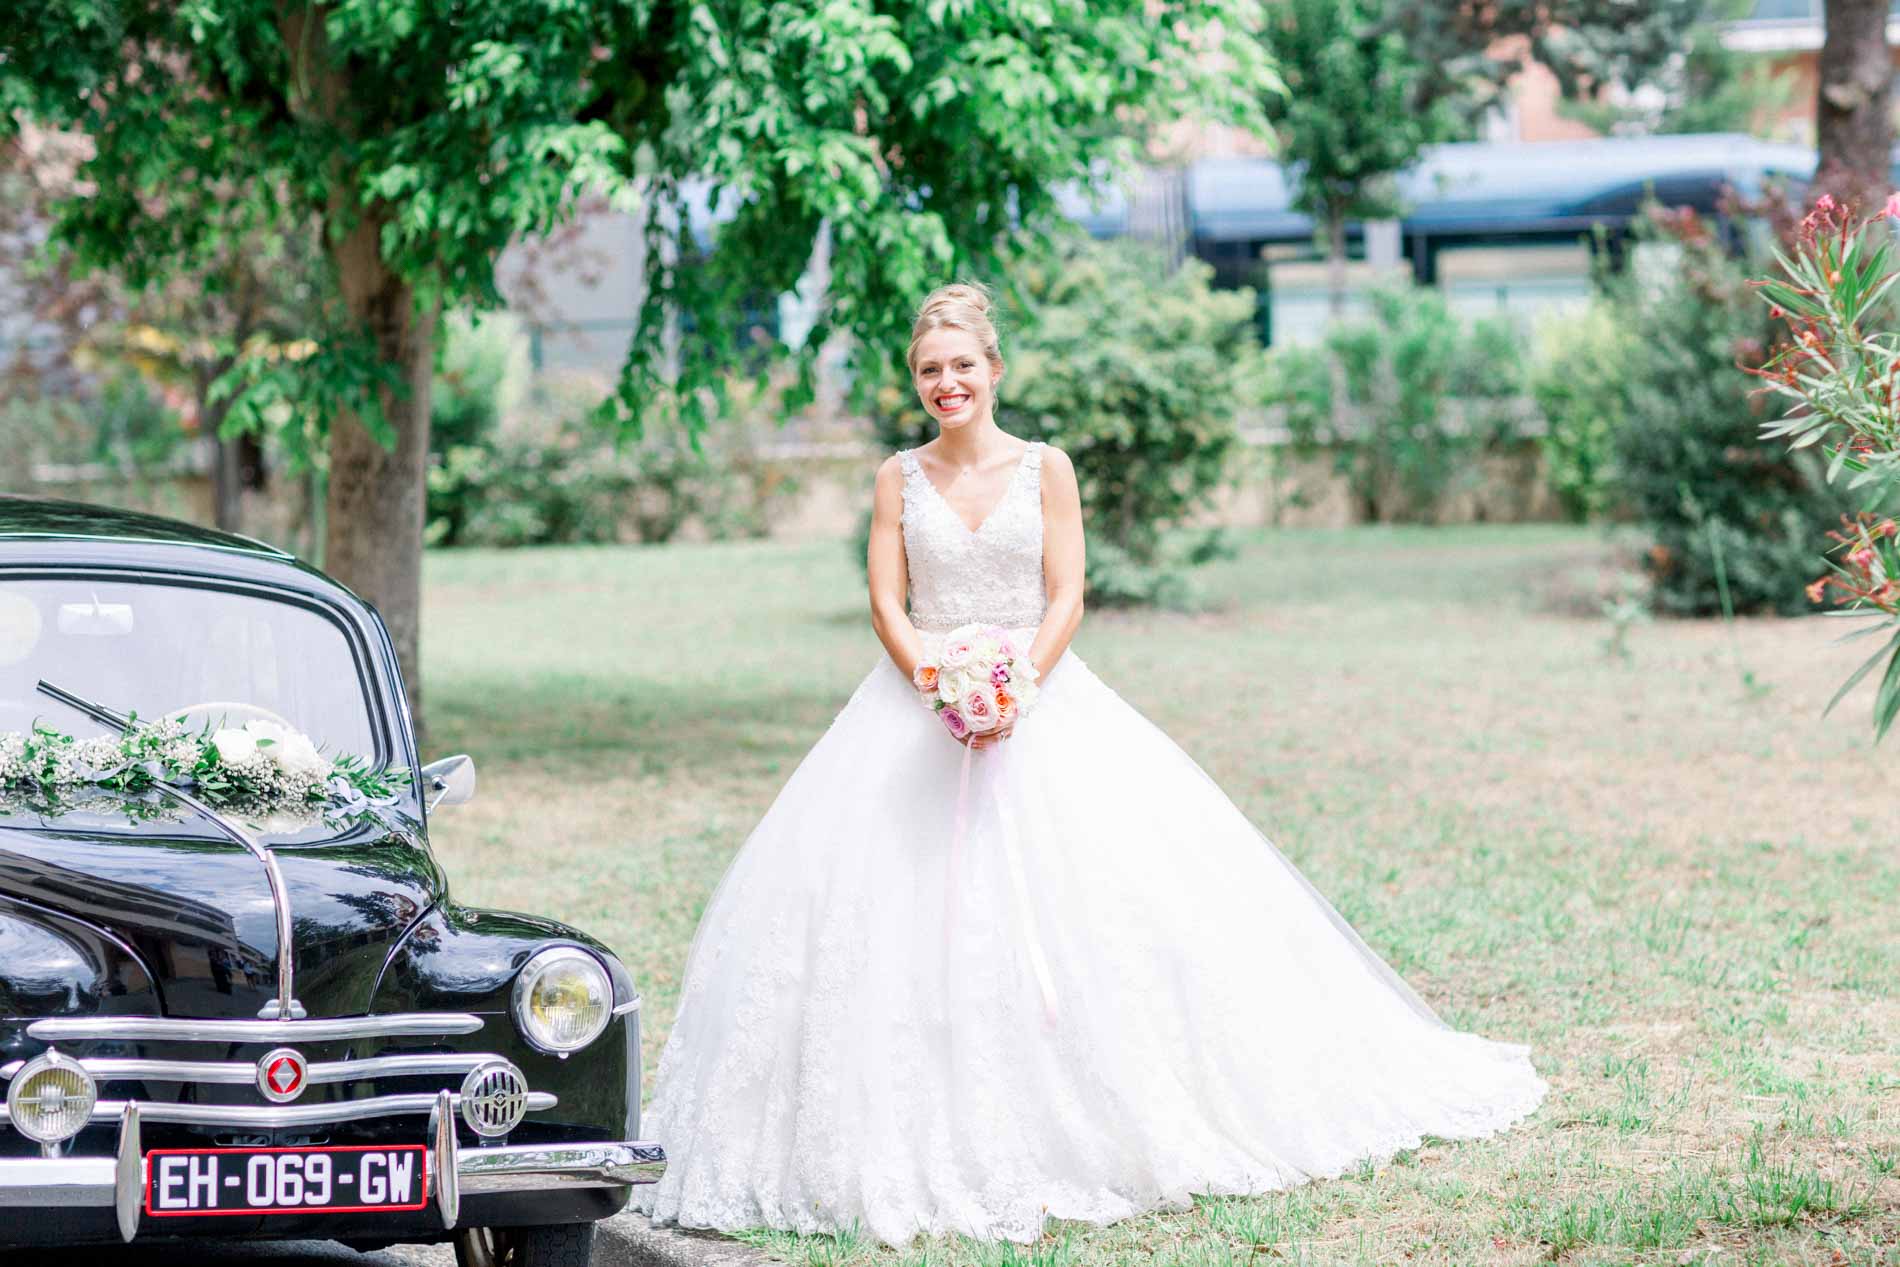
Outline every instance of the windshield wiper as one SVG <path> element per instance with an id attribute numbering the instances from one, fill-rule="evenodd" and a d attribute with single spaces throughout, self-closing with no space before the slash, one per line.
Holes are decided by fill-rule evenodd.
<path id="1" fill-rule="evenodd" d="M 123 732 L 133 724 L 130 715 L 116 713 L 103 705 L 75 694 L 42 679 L 37 682 L 37 690 L 85 714 L 101 724 L 113 726 Z"/>
<path id="2" fill-rule="evenodd" d="M 278 943 L 278 995 L 260 1011 L 261 1018 L 288 1020 L 302 1018 L 307 1013 L 293 994 L 292 920 L 285 884 L 273 852 L 240 824 L 194 796 L 162 780 L 155 780 L 154 788 L 202 815 L 261 861 L 265 868 L 276 916 Z M 121 713 L 41 679 L 37 683 L 37 690 L 98 722 L 123 732 L 133 725 L 131 714 Z"/>

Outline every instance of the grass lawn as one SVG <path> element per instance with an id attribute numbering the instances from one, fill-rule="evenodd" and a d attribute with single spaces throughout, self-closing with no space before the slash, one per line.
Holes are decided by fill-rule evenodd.
<path id="1" fill-rule="evenodd" d="M 1829 647 L 1848 622 L 1772 619 L 1641 624 L 1630 630 L 1627 659 L 1608 654 L 1593 595 L 1607 584 L 1612 549 L 1593 530 L 1532 526 L 1251 533 L 1239 557 L 1207 569 L 1212 608 L 1198 614 L 1089 612 L 1073 646 L 1100 675 L 1184 747 L 1450 1022 L 1532 1045 L 1553 1093 L 1528 1127 L 1490 1141 L 1429 1146 L 1340 1179 L 1098 1229 L 1063 1224 L 1033 1247 L 922 1241 L 900 1254 L 847 1238 L 748 1237 L 792 1262 L 977 1264 L 1530 1263 L 1900 1264 L 1900 864 L 1888 750 L 1871 751 L 1866 682 L 1824 723 L 1820 710 L 1865 646 Z M 437 818 L 437 840 L 461 901 L 556 914 L 598 934 L 623 953 L 645 990 L 649 1074 L 676 1007 L 681 962 L 701 908 L 733 852 L 878 655 L 857 569 L 842 546 L 765 543 L 432 554 L 426 563 L 424 644 L 433 754 L 470 751 L 483 781 L 477 802 Z"/>

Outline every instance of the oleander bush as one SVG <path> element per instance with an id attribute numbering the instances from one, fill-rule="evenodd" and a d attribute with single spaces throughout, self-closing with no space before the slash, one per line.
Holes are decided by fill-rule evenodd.
<path id="1" fill-rule="evenodd" d="M 1759 611 L 1795 614 L 1810 610 L 1803 588 L 1823 567 L 1825 533 L 1851 505 L 1844 491 L 1827 487 L 1821 462 L 1808 450 L 1785 451 L 1761 444 L 1758 435 L 1771 410 L 1740 365 L 1760 362 L 1771 335 L 1767 307 L 1747 287 L 1752 263 L 1733 257 L 1703 219 L 1692 213 L 1650 210 L 1628 269 L 1606 280 L 1606 295 L 1628 335 L 1623 375 L 1623 417 L 1612 433 L 1617 489 L 1651 537 L 1645 565 L 1660 610 L 1689 615 Z"/>

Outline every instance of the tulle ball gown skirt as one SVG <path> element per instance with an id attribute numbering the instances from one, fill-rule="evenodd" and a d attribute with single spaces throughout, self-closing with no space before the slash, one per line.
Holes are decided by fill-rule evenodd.
<path id="1" fill-rule="evenodd" d="M 1048 1217 L 1104 1223 L 1151 1209 L 1188 1207 L 1191 1193 L 1244 1194 L 1283 1188 L 1441 1137 L 1486 1136 L 1530 1113 L 1546 1091 L 1524 1048 L 1449 1029 L 1359 939 L 1197 764 L 1070 651 L 1046 677 L 1039 702 L 1004 744 L 972 754 L 964 831 L 955 832 L 963 748 L 949 737 L 887 656 L 871 671 L 756 825 L 710 900 L 688 958 L 679 1015 L 662 1055 L 644 1130 L 669 1150 L 666 1177 L 634 1198 L 657 1221 L 728 1230 L 766 1226 L 816 1233 L 854 1228 L 895 1246 L 929 1233 L 1033 1240 Z"/>

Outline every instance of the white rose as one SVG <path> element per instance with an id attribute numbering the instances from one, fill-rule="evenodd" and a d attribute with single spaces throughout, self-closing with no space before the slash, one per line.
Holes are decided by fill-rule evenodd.
<path id="1" fill-rule="evenodd" d="M 293 733 L 271 750 L 279 766 L 288 771 L 326 777 L 331 770 L 331 763 L 319 753 L 308 737 L 299 733 Z"/>
<path id="2" fill-rule="evenodd" d="M 211 739 L 221 762 L 232 765 L 244 763 L 254 757 L 258 750 L 255 738 L 243 730 L 233 729 L 221 729 L 214 733 Z"/>
<path id="3" fill-rule="evenodd" d="M 260 719 L 254 719 L 243 724 L 243 730 L 255 741 L 272 746 L 284 744 L 297 734 L 295 732 L 275 723 Z"/>
<path id="4" fill-rule="evenodd" d="M 938 686 L 938 697 L 948 705 L 957 706 L 971 687 L 972 681 L 968 675 L 962 672 L 940 670 Z"/>
<path id="5" fill-rule="evenodd" d="M 945 638 L 939 658 L 941 668 L 956 670 L 966 668 L 972 661 L 976 652 L 976 641 L 980 634 L 975 626 L 967 625 L 951 631 Z"/>

